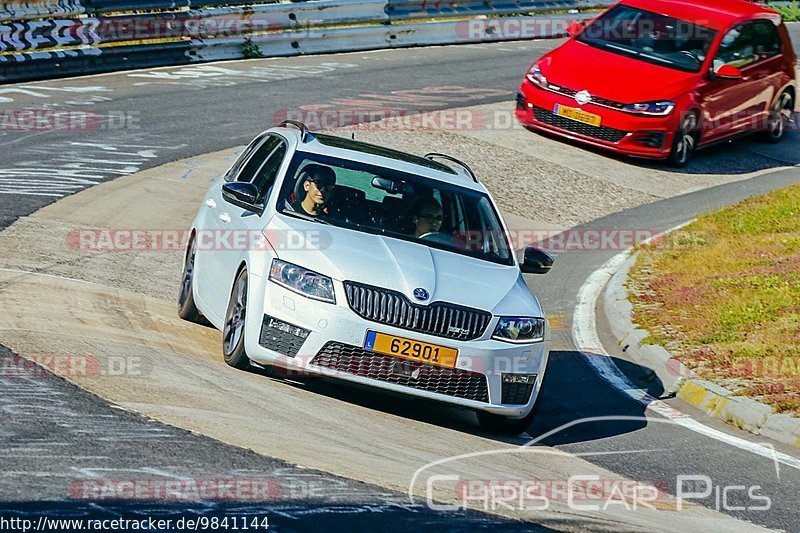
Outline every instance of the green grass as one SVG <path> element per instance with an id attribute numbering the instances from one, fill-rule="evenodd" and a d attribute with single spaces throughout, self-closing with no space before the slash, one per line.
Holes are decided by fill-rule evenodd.
<path id="1" fill-rule="evenodd" d="M 771 7 L 779 12 L 785 22 L 795 22 L 800 21 L 800 2 L 795 1 L 788 5 L 771 5 Z"/>
<path id="2" fill-rule="evenodd" d="M 667 347 L 685 364 L 704 377 L 773 405 L 780 412 L 800 414 L 800 184 L 751 199 L 705 216 L 659 243 L 641 248 L 630 278 L 635 321 L 650 332 L 650 341 Z"/>
<path id="3" fill-rule="evenodd" d="M 248 59 L 260 58 L 264 56 L 259 46 L 248 36 L 241 44 L 241 49 L 243 58 Z"/>

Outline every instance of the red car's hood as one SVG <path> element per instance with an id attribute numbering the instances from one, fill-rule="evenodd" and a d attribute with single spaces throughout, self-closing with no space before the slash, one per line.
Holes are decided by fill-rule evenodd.
<path id="1" fill-rule="evenodd" d="M 592 95 L 627 104 L 674 98 L 688 91 L 694 85 L 697 74 L 682 71 L 650 63 L 623 55 L 610 52 L 570 39 L 563 45 L 543 57 L 539 64 L 542 72 L 550 82 L 576 91 L 588 90 Z"/>

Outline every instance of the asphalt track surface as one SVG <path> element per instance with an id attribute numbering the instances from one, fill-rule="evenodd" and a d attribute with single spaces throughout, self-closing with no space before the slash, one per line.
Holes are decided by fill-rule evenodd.
<path id="1" fill-rule="evenodd" d="M 261 76 L 220 74 L 204 66 L 162 69 L 0 87 L 0 106 L 7 109 L 48 106 L 91 108 L 101 115 L 132 116 L 139 127 L 86 132 L 2 133 L 0 139 L 0 227 L 84 187 L 174 160 L 243 144 L 272 123 L 278 113 L 309 104 L 343 107 L 364 99 L 384 98 L 387 107 L 407 111 L 442 109 L 511 99 L 528 64 L 558 41 L 456 46 L 259 61 Z M 6 439 L 1 499 L 0 514 L 12 511 L 33 514 L 58 510 L 70 515 L 105 513 L 111 516 L 144 511 L 133 504 L 102 506 L 63 501 L 65 481 L 81 476 L 76 470 L 85 457 L 103 457 L 104 466 L 115 469 L 177 469 L 189 476 L 230 476 L 250 469 L 288 479 L 308 471 L 113 409 L 107 403 L 56 378 L 42 384 L 13 378 L 2 380 L 3 422 L 0 432 Z M 790 530 L 800 529 L 800 513 L 796 507 L 800 472 L 678 427 L 639 420 L 582 424 L 552 435 L 543 443 L 583 457 L 624 477 L 662 481 L 673 492 L 679 474 L 708 475 L 716 486 L 756 486 L 773 501 L 769 512 L 718 509 L 762 526 Z M 314 472 L 314 487 L 337 487 L 311 495 L 287 484 L 286 500 L 243 510 L 246 515 L 267 512 L 278 529 L 305 529 L 328 526 L 404 529 L 422 524 L 460 530 L 500 523 L 497 518 L 475 513 L 438 514 L 423 507 L 410 507 L 397 493 Z M 564 330 L 555 339 L 539 413 L 528 433 L 538 435 L 577 419 L 595 416 L 652 416 L 593 373 Z M 800 171 L 793 169 L 649 204 L 591 222 L 585 227 L 670 228 L 702 212 L 799 180 Z M 589 274 L 605 262 L 613 252 L 558 254 L 558 268 L 545 278 L 532 279 L 532 286 L 550 313 L 572 315 L 577 290 Z M 656 398 L 660 387 L 641 369 L 618 358 L 621 369 Z M 756 442 L 763 441 L 708 419 L 676 399 L 666 401 L 716 429 Z M 162 513 L 224 513 L 223 505 L 197 510 L 163 504 Z M 71 168 L 85 175 L 89 164 L 95 178 L 81 183 L 59 172 Z M 46 399 L 65 411 L 45 414 L 29 406 Z M 14 188 L 30 185 L 25 176 L 34 176 L 37 194 L 15 194 Z M 215 67 L 248 72 L 249 64 L 230 62 Z M 60 190 L 43 183 L 58 175 Z M 796 456 L 794 451 L 776 444 L 774 448 Z M 791 30 L 796 42 L 800 32 L 796 24 Z M 58 448 L 59 453 L 43 453 L 49 446 Z M 747 507 L 747 502 L 734 500 L 733 505 Z M 24 403 L 29 409 L 13 408 Z"/>

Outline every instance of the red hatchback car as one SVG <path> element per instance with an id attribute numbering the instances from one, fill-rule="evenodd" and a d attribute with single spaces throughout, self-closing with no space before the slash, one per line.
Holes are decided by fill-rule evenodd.
<path id="1" fill-rule="evenodd" d="M 523 125 L 631 156 L 666 159 L 676 166 L 686 165 L 693 150 L 745 133 L 760 131 L 768 141 L 779 142 L 793 119 L 797 92 L 796 57 L 787 31 L 778 13 L 764 6 L 742 0 L 622 0 L 585 25 L 571 25 L 569 40 L 534 63 L 523 81 L 517 99 L 516 117 Z"/>

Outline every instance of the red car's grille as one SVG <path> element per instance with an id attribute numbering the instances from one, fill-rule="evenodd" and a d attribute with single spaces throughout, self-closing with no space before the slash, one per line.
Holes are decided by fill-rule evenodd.
<path id="1" fill-rule="evenodd" d="M 485 375 L 467 370 L 445 368 L 384 355 L 365 350 L 359 347 L 337 342 L 327 342 L 311 362 L 313 365 L 385 382 L 455 397 L 484 402 L 488 402 L 488 387 Z"/>
<path id="2" fill-rule="evenodd" d="M 612 108 L 617 109 L 622 109 L 625 105 L 625 104 L 592 95 L 590 103 Z M 556 89 L 551 86 L 549 90 L 565 96 L 573 98 L 579 92 L 571 89 L 560 86 Z"/>
<path id="3" fill-rule="evenodd" d="M 536 120 L 543 123 L 582 135 L 609 142 L 615 143 L 619 141 L 628 134 L 628 132 L 607 127 L 601 126 L 594 126 L 556 115 L 546 109 L 538 107 L 534 107 L 534 115 Z"/>

